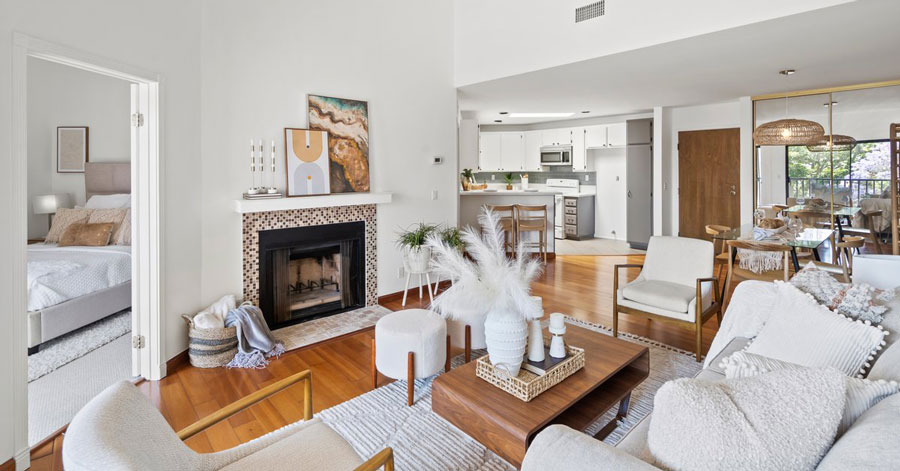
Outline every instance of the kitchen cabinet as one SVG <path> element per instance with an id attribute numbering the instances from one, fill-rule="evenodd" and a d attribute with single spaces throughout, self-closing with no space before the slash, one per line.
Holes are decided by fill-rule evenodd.
<path id="1" fill-rule="evenodd" d="M 477 120 L 469 119 L 460 120 L 458 138 L 458 162 L 460 171 L 467 168 L 476 170 L 479 166 L 479 130 Z"/>
<path id="2" fill-rule="evenodd" d="M 524 133 L 518 132 L 506 132 L 501 133 L 500 162 L 500 169 L 505 171 L 512 172 L 524 170 L 525 162 L 525 152 Z"/>
<path id="3" fill-rule="evenodd" d="M 497 171 L 501 170 L 501 133 L 481 133 L 479 141 L 479 162 L 478 169 L 481 171 Z"/>
<path id="4" fill-rule="evenodd" d="M 583 127 L 577 127 L 571 129 L 572 143 L 572 167 L 573 171 L 583 171 L 587 169 L 586 147 L 585 148 L 586 129 Z"/>
<path id="5" fill-rule="evenodd" d="M 596 125 L 594 126 L 589 126 L 585 128 L 585 148 L 602 148 L 607 146 L 607 125 Z"/>
<path id="6" fill-rule="evenodd" d="M 608 147 L 624 147 L 626 144 L 626 127 L 625 123 L 615 123 L 607 126 L 607 143 Z"/>
<path id="7" fill-rule="evenodd" d="M 540 131 L 541 133 L 541 137 L 542 145 L 547 146 L 572 145 L 572 130 L 568 128 L 563 129 L 549 129 Z"/>
<path id="8" fill-rule="evenodd" d="M 564 196 L 564 203 L 563 207 L 564 237 L 568 239 L 573 239 L 580 240 L 593 238 L 594 234 L 594 207 L 595 195 L 583 195 L 576 197 Z"/>
<path id="9" fill-rule="evenodd" d="M 540 148 L 542 144 L 541 139 L 541 131 L 528 131 L 524 133 L 524 150 L 525 154 L 524 159 L 524 169 L 528 171 L 541 171 Z"/>

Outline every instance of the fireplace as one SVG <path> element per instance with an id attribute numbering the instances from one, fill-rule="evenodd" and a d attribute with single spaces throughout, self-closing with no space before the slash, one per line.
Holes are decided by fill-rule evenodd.
<path id="1" fill-rule="evenodd" d="M 273 329 L 358 308 L 365 306 L 364 287 L 365 225 L 363 221 L 267 230 L 259 231 L 259 305 L 269 325 Z"/>

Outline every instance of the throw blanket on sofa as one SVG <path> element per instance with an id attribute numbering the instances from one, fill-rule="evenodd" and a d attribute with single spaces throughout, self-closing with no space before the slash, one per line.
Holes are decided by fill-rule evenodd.
<path id="1" fill-rule="evenodd" d="M 225 321 L 227 327 L 235 326 L 238 340 L 238 352 L 230 363 L 226 366 L 232 368 L 265 368 L 268 364 L 268 359 L 273 356 L 277 357 L 284 353 L 284 345 L 276 340 L 268 327 L 261 310 L 249 303 L 246 302 L 228 312 Z"/>

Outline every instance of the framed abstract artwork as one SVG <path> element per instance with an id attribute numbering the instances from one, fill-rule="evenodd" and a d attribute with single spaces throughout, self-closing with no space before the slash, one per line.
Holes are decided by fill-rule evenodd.
<path id="1" fill-rule="evenodd" d="M 285 155 L 286 195 L 290 197 L 327 194 L 331 192 L 330 177 L 330 163 L 328 155 L 329 139 L 328 133 L 323 131 L 289 128 L 285 128 Z"/>
<path id="2" fill-rule="evenodd" d="M 314 95 L 308 95 L 309 128 L 312 130 L 327 131 L 329 135 L 328 154 L 331 162 L 330 173 L 330 187 L 332 193 L 369 192 L 369 147 L 368 124 L 368 103 L 363 101 Z"/>
<path id="3" fill-rule="evenodd" d="M 86 126 L 61 126 L 57 128 L 57 173 L 84 173 L 85 164 L 89 159 L 89 128 Z"/>

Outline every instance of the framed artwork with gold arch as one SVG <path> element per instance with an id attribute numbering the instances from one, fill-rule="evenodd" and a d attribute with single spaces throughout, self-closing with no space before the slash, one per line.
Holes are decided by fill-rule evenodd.
<path id="1" fill-rule="evenodd" d="M 328 133 L 324 131 L 290 128 L 285 128 L 285 156 L 286 196 L 291 197 L 330 194 L 330 167 L 328 139 Z"/>

